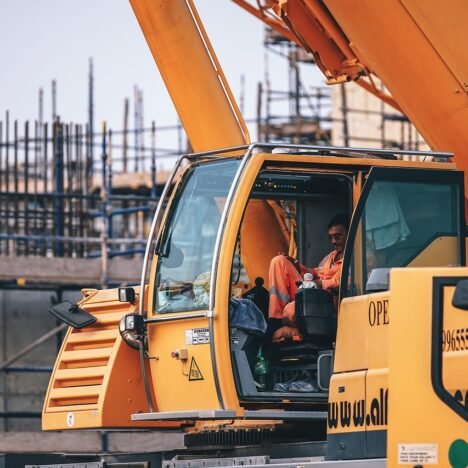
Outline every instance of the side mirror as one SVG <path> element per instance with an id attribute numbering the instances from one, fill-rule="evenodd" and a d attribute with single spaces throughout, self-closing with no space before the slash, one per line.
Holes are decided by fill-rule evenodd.
<path id="1" fill-rule="evenodd" d="M 68 301 L 64 301 L 49 308 L 49 312 L 60 320 L 73 327 L 79 329 L 96 322 L 96 317 L 90 314 L 76 305 Z"/>
<path id="2" fill-rule="evenodd" d="M 376 292 L 387 291 L 389 288 L 389 280 L 390 268 L 376 268 L 371 270 L 369 277 L 366 284 L 366 292 Z"/>
<path id="3" fill-rule="evenodd" d="M 468 280 L 462 280 L 457 284 L 454 295 L 452 301 L 452 305 L 457 308 L 465 310 L 468 310 Z"/>
<path id="4" fill-rule="evenodd" d="M 145 334 L 145 328 L 144 319 L 142 315 L 132 313 L 126 315 L 121 318 L 119 325 L 119 331 L 122 338 L 126 343 L 126 344 L 135 349 L 139 349 L 141 343 L 144 338 Z"/>
<path id="5" fill-rule="evenodd" d="M 118 294 L 119 302 L 127 302 L 133 304 L 136 302 L 136 293 L 133 287 L 125 287 L 123 288 L 118 288 Z"/>

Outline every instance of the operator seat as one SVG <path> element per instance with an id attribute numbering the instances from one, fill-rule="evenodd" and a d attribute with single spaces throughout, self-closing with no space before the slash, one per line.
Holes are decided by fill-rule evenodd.
<path id="1" fill-rule="evenodd" d="M 300 288 L 297 292 L 295 298 L 295 315 L 297 327 L 297 334 L 292 331 L 292 327 L 282 327 L 277 331 L 280 336 L 282 328 L 285 335 L 294 335 L 279 342 L 272 343 L 270 350 L 270 358 L 273 364 L 272 369 L 273 373 L 277 369 L 278 374 L 285 373 L 288 365 L 296 370 L 316 371 L 319 355 L 325 351 L 332 350 L 336 335 L 337 324 L 335 303 L 333 294 L 323 289 L 307 288 Z M 274 381 L 281 381 L 282 377 L 275 377 Z"/>

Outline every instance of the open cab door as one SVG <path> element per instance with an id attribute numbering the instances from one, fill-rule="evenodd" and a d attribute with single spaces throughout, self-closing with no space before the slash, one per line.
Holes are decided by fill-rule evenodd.
<path id="1" fill-rule="evenodd" d="M 220 392 L 216 361 L 213 298 L 209 291 L 214 291 L 213 280 L 217 265 L 214 259 L 228 198 L 241 162 L 238 158 L 222 158 L 217 160 L 194 163 L 186 170 L 172 197 L 156 247 L 151 270 L 149 311 L 147 320 L 148 352 L 152 380 L 157 383 L 155 390 L 158 412 L 133 415 L 134 419 L 225 419 L 235 417 L 236 413 L 230 408 L 226 410 Z"/>

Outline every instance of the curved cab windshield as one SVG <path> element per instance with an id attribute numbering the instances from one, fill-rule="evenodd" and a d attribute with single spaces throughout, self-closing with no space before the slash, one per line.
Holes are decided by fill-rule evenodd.
<path id="1" fill-rule="evenodd" d="M 223 208 L 237 169 L 239 165 L 239 160 L 226 160 L 202 164 L 189 170 L 174 199 L 159 249 L 159 261 L 156 275 L 155 310 L 159 313 L 164 313 L 208 309 L 210 276 L 216 238 Z"/>

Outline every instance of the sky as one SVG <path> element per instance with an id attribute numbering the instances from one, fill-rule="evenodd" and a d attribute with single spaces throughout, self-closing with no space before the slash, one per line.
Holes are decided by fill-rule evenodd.
<path id="1" fill-rule="evenodd" d="M 38 118 L 38 91 L 41 86 L 44 90 L 44 119 L 50 121 L 52 112 L 51 82 L 54 78 L 57 83 L 57 112 L 63 121 L 82 123 L 87 121 L 87 87 L 89 58 L 93 57 L 95 83 L 94 92 L 96 128 L 105 119 L 113 129 L 122 129 L 124 97 L 132 97 L 134 84 L 143 90 L 145 127 L 155 120 L 158 125 L 175 125 L 177 117 L 128 0 L 0 0 L 0 120 L 4 120 L 6 111 L 10 110 L 10 118 L 21 121 Z M 241 92 L 241 76 L 245 75 L 244 114 L 245 119 L 255 118 L 257 83 L 263 80 L 265 72 L 265 51 L 263 45 L 263 24 L 229 0 L 195 0 L 199 13 L 238 103 Z M 284 60 L 268 53 L 268 68 L 278 88 L 286 89 L 288 76 Z M 317 85 L 324 80 L 317 79 Z"/>

